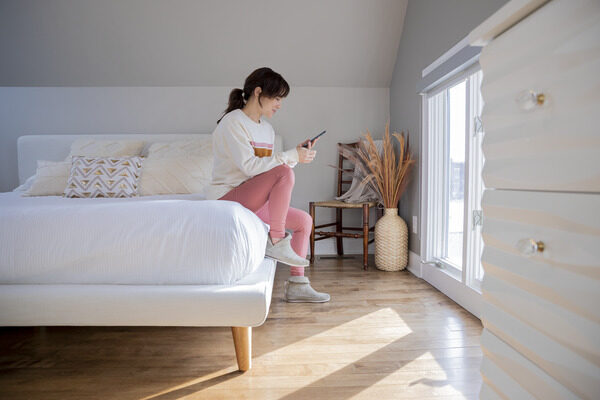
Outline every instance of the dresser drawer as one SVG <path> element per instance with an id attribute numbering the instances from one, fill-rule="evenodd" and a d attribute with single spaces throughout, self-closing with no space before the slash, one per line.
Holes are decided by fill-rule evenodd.
<path id="1" fill-rule="evenodd" d="M 485 190 L 483 198 L 483 231 L 484 249 L 482 258 L 485 274 L 482 289 L 484 304 L 482 319 L 485 328 L 501 339 L 570 391 L 583 398 L 594 398 L 593 393 L 600 393 L 600 293 L 599 288 L 600 279 L 600 194 L 558 193 L 494 190 Z M 542 251 L 535 251 L 534 244 L 538 246 Z"/>
<path id="2" fill-rule="evenodd" d="M 483 220 L 482 234 L 484 243 L 482 259 L 487 272 L 492 272 L 502 279 L 510 281 L 516 286 L 536 293 L 543 298 L 560 306 L 574 310 L 592 320 L 600 321 L 600 198 L 600 194 L 559 193 L 495 190 L 487 189 L 482 197 Z M 523 253 L 522 247 L 527 239 L 544 242 L 544 251 L 527 255 Z"/>
<path id="3" fill-rule="evenodd" d="M 497 38 L 483 49 L 480 60 L 484 74 L 481 92 L 485 103 L 482 117 L 485 133 L 483 148 L 485 159 L 483 176 L 486 187 L 500 188 L 600 192 L 600 164 L 596 160 L 600 154 L 600 128 L 597 118 L 600 111 L 600 2 L 588 0 L 554 0 Z"/>
<path id="4" fill-rule="evenodd" d="M 481 371 L 484 384 L 493 386 L 485 390 L 489 393 L 488 398 L 494 398 L 495 394 L 498 398 L 560 400 L 575 399 L 579 398 L 533 363 L 485 328 L 481 337 L 481 345 L 485 358 L 482 364 Z M 484 399 L 484 391 L 482 390 L 482 399 Z"/>
<path id="5" fill-rule="evenodd" d="M 505 398 L 500 397 L 498 393 L 493 387 L 497 387 L 496 386 L 495 382 L 486 381 L 486 378 L 484 374 L 484 376 L 482 386 L 479 396 L 479 400 L 504 400 Z"/>

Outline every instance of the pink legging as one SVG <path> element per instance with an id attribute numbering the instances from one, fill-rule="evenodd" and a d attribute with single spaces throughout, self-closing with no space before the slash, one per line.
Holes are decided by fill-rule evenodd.
<path id="1" fill-rule="evenodd" d="M 303 211 L 289 206 L 295 179 L 293 169 L 286 165 L 280 165 L 268 171 L 258 175 L 246 181 L 223 196 L 219 200 L 236 201 L 257 214 L 260 219 L 270 225 L 270 236 L 276 238 L 284 238 L 286 228 L 292 231 L 291 247 L 301 257 L 305 258 L 307 254 L 308 243 L 312 228 L 312 220 L 309 214 Z M 292 276 L 304 276 L 304 267 L 293 266 L 290 270 Z"/>

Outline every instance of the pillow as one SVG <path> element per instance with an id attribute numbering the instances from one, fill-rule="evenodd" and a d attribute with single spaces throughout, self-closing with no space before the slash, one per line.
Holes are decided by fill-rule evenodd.
<path id="1" fill-rule="evenodd" d="M 64 195 L 66 197 L 84 197 L 88 198 L 103 197 L 133 197 L 138 196 L 137 184 L 142 162 L 142 157 L 103 157 L 97 158 L 81 156 L 73 156 L 72 163 Z"/>
<path id="2" fill-rule="evenodd" d="M 74 141 L 71 145 L 70 153 L 64 161 L 71 161 L 71 156 L 104 157 L 128 157 L 141 155 L 145 143 L 144 141 L 124 140 L 101 140 L 85 138 L 81 138 Z"/>
<path id="3" fill-rule="evenodd" d="M 32 185 L 36 177 L 35 173 L 34 175 L 30 176 L 25 182 L 14 189 L 13 188 L 13 192 L 24 192 L 28 190 Z"/>
<path id="4" fill-rule="evenodd" d="M 36 174 L 33 176 L 35 177 L 31 185 L 23 194 L 23 196 L 58 196 L 62 195 L 67 184 L 71 162 L 65 161 L 50 161 L 38 160 Z"/>
<path id="5" fill-rule="evenodd" d="M 212 156 L 208 157 L 176 157 L 156 158 L 148 157 L 144 162 L 140 177 L 139 186 L 140 195 L 145 196 L 163 194 L 174 194 L 203 193 L 203 188 L 211 182 L 211 176 L 213 159 Z"/>
<path id="6" fill-rule="evenodd" d="M 212 146 L 212 138 L 201 138 L 167 142 L 158 142 L 151 145 L 148 151 L 148 156 L 144 163 L 140 178 L 140 194 L 144 196 L 162 194 L 177 194 L 202 193 L 205 186 L 209 184 L 211 180 L 213 159 Z"/>
<path id="7" fill-rule="evenodd" d="M 212 156 L 212 138 L 201 138 L 199 139 L 191 139 L 169 142 L 156 142 L 151 145 L 148 150 L 148 158 L 161 157 L 159 158 L 174 157 L 201 157 Z"/>

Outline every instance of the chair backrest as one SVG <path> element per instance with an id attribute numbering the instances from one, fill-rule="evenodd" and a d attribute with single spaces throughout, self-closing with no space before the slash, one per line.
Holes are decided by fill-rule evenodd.
<path id="1" fill-rule="evenodd" d="M 352 184 L 354 172 L 354 166 L 352 163 L 352 168 L 344 167 L 344 161 L 350 161 L 345 157 L 343 156 L 341 152 L 338 151 L 338 164 L 337 187 L 337 195 L 338 197 L 342 195 L 349 187 Z M 359 142 L 355 142 L 351 143 L 346 143 L 346 145 L 356 148 L 358 147 Z M 348 185 L 347 189 L 343 190 L 343 185 Z M 344 175 L 349 176 L 349 178 L 345 178 Z M 338 143 L 339 145 L 343 143 Z"/>

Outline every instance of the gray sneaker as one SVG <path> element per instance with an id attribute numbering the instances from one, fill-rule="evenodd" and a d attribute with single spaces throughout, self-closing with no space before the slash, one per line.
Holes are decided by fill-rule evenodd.
<path id="1" fill-rule="evenodd" d="M 269 235 L 266 247 L 265 256 L 267 257 L 291 266 L 305 267 L 309 267 L 309 261 L 305 258 L 298 256 L 292 248 L 290 242 L 292 237 L 290 233 L 286 233 L 285 237 L 277 242 L 274 246 Z"/>
<path id="2" fill-rule="evenodd" d="M 284 299 L 288 302 L 302 302 L 317 303 L 328 302 L 330 299 L 330 295 L 326 293 L 317 292 L 310 286 L 310 282 L 308 278 L 304 276 L 290 276 L 287 281 L 284 282 Z"/>

